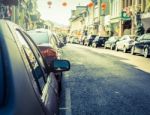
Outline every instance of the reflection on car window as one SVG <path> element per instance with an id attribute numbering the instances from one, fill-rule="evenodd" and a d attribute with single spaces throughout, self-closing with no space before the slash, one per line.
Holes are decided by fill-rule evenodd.
<path id="1" fill-rule="evenodd" d="M 3 73 L 2 60 L 1 48 L 0 50 L 0 108 L 2 106 L 3 102 L 4 89 L 4 85 L 3 76 L 4 78 Z"/>
<path id="2" fill-rule="evenodd" d="M 22 35 L 19 31 L 16 31 L 17 35 L 19 39 L 19 41 L 22 45 L 22 47 L 27 57 L 29 64 L 31 68 L 31 71 L 34 77 L 35 83 L 36 81 L 37 86 L 39 89 L 39 93 L 41 93 L 43 89 L 45 83 L 44 82 L 44 77 L 43 72 L 37 60 L 36 59 L 35 55 L 34 54 L 27 43 L 24 39 Z"/>

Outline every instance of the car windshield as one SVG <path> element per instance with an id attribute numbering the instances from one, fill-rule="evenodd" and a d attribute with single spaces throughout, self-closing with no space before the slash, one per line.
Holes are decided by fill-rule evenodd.
<path id="1" fill-rule="evenodd" d="M 109 41 L 115 41 L 117 39 L 115 37 L 111 37 L 110 39 L 109 37 Z"/>
<path id="2" fill-rule="evenodd" d="M 28 33 L 33 40 L 37 45 L 45 43 L 49 43 L 49 37 L 47 32 L 28 32 Z"/>

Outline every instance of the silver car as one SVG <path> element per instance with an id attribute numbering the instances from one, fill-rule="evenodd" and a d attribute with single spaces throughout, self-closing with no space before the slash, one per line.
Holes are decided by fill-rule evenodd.
<path id="1" fill-rule="evenodd" d="M 122 36 L 120 40 L 116 43 L 116 51 L 121 50 L 125 53 L 128 51 L 130 51 L 133 43 L 134 41 L 135 36 L 133 35 L 125 35 L 123 36 Z"/>

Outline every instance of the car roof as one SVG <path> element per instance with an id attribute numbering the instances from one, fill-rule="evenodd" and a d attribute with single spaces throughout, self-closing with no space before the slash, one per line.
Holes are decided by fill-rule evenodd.
<path id="1" fill-rule="evenodd" d="M 27 33 L 48 33 L 49 35 L 53 33 L 49 30 L 44 28 L 37 28 L 39 29 L 29 30 L 28 29 Z"/>

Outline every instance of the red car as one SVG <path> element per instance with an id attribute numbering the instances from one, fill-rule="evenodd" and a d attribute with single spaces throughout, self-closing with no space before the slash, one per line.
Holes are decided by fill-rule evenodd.
<path id="1" fill-rule="evenodd" d="M 56 59 L 59 59 L 60 58 L 60 54 L 58 46 L 59 42 L 58 44 L 58 39 L 52 32 L 47 29 L 37 29 L 28 31 L 27 32 L 39 48 L 48 65 L 49 67 L 51 63 L 51 62 Z"/>
<path id="2" fill-rule="evenodd" d="M 60 45 L 60 41 L 56 36 L 54 32 L 53 34 L 50 30 L 41 28 L 42 29 L 38 29 L 27 31 L 27 32 L 38 47 L 47 64 L 49 68 L 50 66 L 52 61 L 56 59 L 60 59 L 60 54 L 61 56 L 60 50 L 59 48 L 61 44 Z M 61 84 L 62 72 L 59 72 L 55 73 L 55 75 L 59 85 L 59 92 L 61 89 Z"/>

